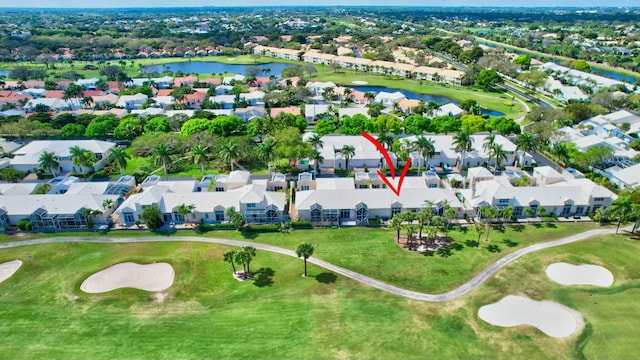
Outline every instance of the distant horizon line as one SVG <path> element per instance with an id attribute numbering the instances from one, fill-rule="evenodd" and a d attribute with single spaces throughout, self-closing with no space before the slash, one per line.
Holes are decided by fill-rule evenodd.
<path id="1" fill-rule="evenodd" d="M 192 6 L 155 6 L 111 7 L 36 7 L 0 6 L 0 9 L 25 10 L 40 10 L 44 9 L 51 10 L 91 10 L 100 9 L 107 10 L 130 9 L 207 9 L 211 8 L 222 9 L 245 8 L 432 8 L 455 8 L 478 9 L 493 9 L 497 8 L 504 9 L 570 9 L 640 9 L 640 5 L 636 6 L 614 5 L 586 6 L 571 5 L 553 6 L 533 6 L 522 5 L 518 6 L 500 5 L 449 5 L 428 6 L 422 5 L 246 5 L 224 6 L 214 5 L 200 6 L 196 5 Z"/>

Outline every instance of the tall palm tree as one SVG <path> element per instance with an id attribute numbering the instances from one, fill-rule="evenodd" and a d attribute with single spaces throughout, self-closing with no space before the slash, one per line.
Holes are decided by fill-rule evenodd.
<path id="1" fill-rule="evenodd" d="M 234 167 L 233 163 L 236 158 L 238 157 L 240 152 L 237 144 L 230 140 L 229 142 L 223 145 L 221 151 L 220 149 L 220 154 L 223 160 L 230 163 L 231 171 L 234 171 Z"/>
<path id="2" fill-rule="evenodd" d="M 353 90 L 350 88 L 344 88 L 343 93 L 344 99 L 348 102 L 350 101 L 352 92 Z"/>
<path id="3" fill-rule="evenodd" d="M 41 169 L 51 171 L 54 178 L 56 175 L 56 171 L 59 166 L 59 157 L 52 152 L 48 152 L 44 151 L 40 156 L 38 161 Z"/>
<path id="4" fill-rule="evenodd" d="M 388 150 L 390 150 L 394 140 L 394 137 L 385 133 L 380 133 L 377 139 L 378 142 L 384 147 Z"/>
<path id="5" fill-rule="evenodd" d="M 473 151 L 473 137 L 471 137 L 471 132 L 469 128 L 462 128 L 453 138 L 453 145 L 455 146 L 455 150 L 461 152 L 462 156 L 461 155 L 461 160 L 460 169 L 464 169 L 465 165 L 464 166 L 465 156 L 467 152 Z"/>
<path id="6" fill-rule="evenodd" d="M 107 162 L 113 165 L 117 165 L 119 168 L 121 176 L 124 176 L 124 170 L 127 166 L 127 161 L 131 158 L 129 154 L 122 148 L 116 147 L 111 147 L 109 151 L 107 158 Z"/>
<path id="7" fill-rule="evenodd" d="M 156 165 L 162 165 L 166 179 L 167 175 L 167 163 L 171 163 L 171 154 L 169 148 L 164 144 L 160 144 L 155 146 L 152 153 L 153 158 Z"/>
<path id="8" fill-rule="evenodd" d="M 87 177 L 85 175 L 84 167 L 92 166 L 95 161 L 95 159 L 90 151 L 82 148 L 76 145 L 70 148 L 70 159 L 74 165 L 79 167 L 83 177 Z"/>
<path id="9" fill-rule="evenodd" d="M 223 261 L 228 262 L 230 263 L 233 269 L 233 274 L 236 274 L 235 261 L 237 252 L 234 250 L 227 250 L 223 255 Z"/>
<path id="10" fill-rule="evenodd" d="M 402 226 L 403 218 L 401 213 L 397 213 L 395 214 L 394 214 L 389 223 L 389 225 L 392 229 L 396 230 L 397 234 L 396 239 L 399 244 L 400 234 L 401 229 L 402 231 L 403 224 Z"/>
<path id="11" fill-rule="evenodd" d="M 529 153 L 534 152 L 538 149 L 538 142 L 536 138 L 532 133 L 528 132 L 524 132 L 515 136 L 515 142 L 517 145 L 517 150 L 521 150 Z"/>
<path id="12" fill-rule="evenodd" d="M 315 149 L 312 149 L 309 158 L 314 161 L 314 169 L 317 175 L 318 170 L 318 166 L 323 163 L 325 159 L 319 151 Z"/>
<path id="13" fill-rule="evenodd" d="M 618 216 L 618 221 L 616 230 L 616 234 L 618 234 L 622 221 L 624 221 L 633 210 L 633 202 L 631 198 L 627 193 L 618 197 L 613 203 L 610 209 L 610 211 Z"/>
<path id="14" fill-rule="evenodd" d="M 296 254 L 298 257 L 302 257 L 304 261 L 304 277 L 307 277 L 307 259 L 313 255 L 314 249 L 313 245 L 309 243 L 301 243 L 296 246 L 295 250 Z"/>
<path id="15" fill-rule="evenodd" d="M 205 169 L 204 168 L 205 164 L 208 160 L 209 155 L 208 152 L 208 147 L 204 147 L 200 145 L 195 145 L 191 150 L 189 154 L 195 164 L 199 164 L 201 167 L 201 171 L 204 176 Z"/>
<path id="16" fill-rule="evenodd" d="M 308 140 L 308 141 L 314 149 L 316 149 L 321 148 L 324 144 L 323 140 L 322 140 L 320 135 L 316 134 L 313 134 Z"/>
<path id="17" fill-rule="evenodd" d="M 340 152 L 343 156 L 345 159 L 345 167 L 349 173 L 349 161 L 355 154 L 355 147 L 350 145 L 345 145 L 341 148 Z"/>
<path id="18" fill-rule="evenodd" d="M 495 142 L 496 135 L 494 133 L 490 132 L 489 135 L 486 136 L 484 140 L 483 146 L 482 146 L 486 153 L 490 152 L 492 147 L 494 146 Z"/>
<path id="19" fill-rule="evenodd" d="M 429 159 L 435 154 L 435 147 L 434 142 L 431 138 L 427 138 L 423 136 L 419 136 L 413 144 L 413 146 L 420 154 L 424 160 L 425 167 L 426 169 L 426 164 Z M 420 172 L 420 166 L 418 166 L 418 175 Z"/>
<path id="20" fill-rule="evenodd" d="M 500 144 L 494 144 L 494 145 L 490 150 L 490 160 L 491 158 L 495 159 L 496 165 L 495 163 L 494 171 L 494 175 L 499 167 L 500 168 L 501 168 L 503 161 L 504 163 L 507 159 L 507 152 L 502 148 L 504 147 Z"/>
<path id="21" fill-rule="evenodd" d="M 266 161 L 268 168 L 269 173 L 271 173 L 271 162 L 273 159 L 275 152 L 276 140 L 269 138 L 258 146 L 258 153 L 262 159 Z"/>

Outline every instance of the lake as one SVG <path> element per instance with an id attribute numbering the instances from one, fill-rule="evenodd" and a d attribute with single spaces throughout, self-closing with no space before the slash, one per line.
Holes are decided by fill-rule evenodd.
<path id="1" fill-rule="evenodd" d="M 349 85 L 343 85 L 354 89 L 355 90 L 363 92 L 369 92 L 378 93 L 383 91 L 386 92 L 393 92 L 397 91 L 403 94 L 407 99 L 411 99 L 422 100 L 426 102 L 434 101 L 439 104 L 453 103 L 457 105 L 459 104 L 459 101 L 450 98 L 445 96 L 434 95 L 426 94 L 419 94 L 419 93 L 403 89 L 399 89 L 391 88 L 380 86 L 371 86 Z M 482 113 L 486 115 L 493 116 L 503 116 L 506 114 L 493 110 L 483 109 Z"/>
<path id="2" fill-rule="evenodd" d="M 0 70 L 0 76 L 8 76 L 10 72 L 9 70 Z"/>
<path id="3" fill-rule="evenodd" d="M 245 75 L 247 67 L 253 66 L 260 69 L 259 77 L 263 76 L 266 77 L 273 75 L 279 77 L 284 69 L 292 67 L 295 67 L 295 65 L 280 63 L 252 64 L 229 64 L 217 62 L 204 62 L 194 61 L 192 62 L 184 62 L 156 65 L 147 67 L 145 72 L 158 72 L 160 73 L 166 68 L 174 72 L 181 71 L 186 74 L 190 73 L 205 74 L 211 74 L 228 73 Z M 262 71 L 265 69 L 270 69 L 266 72 Z"/>

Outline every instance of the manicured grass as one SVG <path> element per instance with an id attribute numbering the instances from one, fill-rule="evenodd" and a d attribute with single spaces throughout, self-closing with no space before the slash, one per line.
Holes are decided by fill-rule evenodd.
<path id="1" fill-rule="evenodd" d="M 512 96 L 501 93 L 489 92 L 473 87 L 464 87 L 445 84 L 434 84 L 425 80 L 421 86 L 419 81 L 401 78 L 394 78 L 380 75 L 356 73 L 350 70 L 343 70 L 335 72 L 327 67 L 323 67 L 317 75 L 313 76 L 313 80 L 318 81 L 331 81 L 337 84 L 348 86 L 353 85 L 351 81 L 365 81 L 372 86 L 382 86 L 393 88 L 403 89 L 425 94 L 445 96 L 460 101 L 470 99 L 474 99 L 483 107 L 504 113 L 506 117 L 516 119 L 524 114 L 524 108 L 520 103 L 516 102 L 513 107 L 507 106 L 504 103 L 510 100 Z"/>
<path id="2" fill-rule="evenodd" d="M 358 228 L 297 230 L 286 233 L 274 233 L 248 234 L 235 231 L 213 231 L 202 235 L 190 230 L 180 231 L 169 236 L 175 237 L 191 235 L 247 240 L 276 245 L 293 250 L 299 242 L 309 242 L 316 246 L 314 256 L 340 266 L 406 289 L 430 293 L 441 293 L 452 289 L 468 281 L 474 275 L 508 253 L 533 243 L 547 241 L 588 230 L 597 226 L 592 224 L 557 223 L 551 227 L 544 226 L 537 228 L 532 225 L 516 228 L 493 229 L 490 235 L 491 241 L 487 243 L 482 242 L 482 248 L 475 248 L 474 243 L 478 237 L 476 232 L 469 228 L 466 234 L 459 229 L 449 232 L 450 237 L 455 240 L 450 251 L 431 253 L 429 257 L 421 253 L 404 250 L 394 242 L 395 231 L 384 229 Z M 144 236 L 151 234 L 146 231 L 133 231 L 127 232 L 117 231 L 105 236 Z M 0 237 L 3 241 L 9 236 Z"/>
<path id="3" fill-rule="evenodd" d="M 4 326 L 0 327 L 0 353 L 7 358 L 35 359 L 254 358 L 268 359 L 297 358 L 329 359 L 344 358 L 422 359 L 427 356 L 440 359 L 457 358 L 474 359 L 503 358 L 507 359 L 628 358 L 636 353 L 635 328 L 640 316 L 636 299 L 640 266 L 635 257 L 640 245 L 620 237 L 610 236 L 551 249 L 526 256 L 509 266 L 468 296 L 443 304 L 422 303 L 391 295 L 365 286 L 310 265 L 310 278 L 301 278 L 302 261 L 260 251 L 250 266 L 260 280 L 241 283 L 231 278 L 229 264 L 220 261 L 226 247 L 208 244 L 182 243 L 106 244 L 52 244 L 0 250 L 0 263 L 15 259 L 23 259 L 24 265 L 14 276 L 0 285 L 0 313 Z M 508 294 L 522 294 L 537 300 L 555 300 L 582 312 L 588 322 L 584 335 L 554 340 L 531 327 L 502 328 L 489 325 L 476 316 L 478 308 Z M 105 267 L 124 261 L 149 262 L 168 261 L 176 271 L 176 280 L 162 303 L 157 302 L 154 294 L 127 288 L 93 296 L 81 292 L 78 287 L 87 276 Z M 563 287 L 549 281 L 544 273 L 544 266 L 557 261 L 603 264 L 615 274 L 616 282 L 611 289 L 601 290 L 590 287 Z"/>
<path id="4" fill-rule="evenodd" d="M 509 294 L 519 294 L 537 300 L 547 300 L 556 301 L 582 313 L 584 317 L 586 326 L 582 334 L 566 340 L 554 340 L 555 346 L 566 347 L 570 353 L 563 357 L 595 359 L 623 359 L 634 357 L 637 352 L 636 339 L 636 328 L 640 318 L 640 305 L 637 300 L 640 293 L 640 266 L 636 255 L 640 249 L 640 242 L 627 240 L 624 236 L 610 235 L 546 250 L 526 256 L 502 270 L 497 275 L 471 294 L 468 306 L 475 311 L 484 304 L 492 303 Z M 601 288 L 590 286 L 563 286 L 550 281 L 544 272 L 546 266 L 561 261 L 576 264 L 593 264 L 603 266 L 612 272 L 615 280 L 614 285 L 608 288 Z M 541 333 L 531 327 L 504 328 L 494 340 L 509 344 L 513 341 L 536 336 Z M 481 331 L 490 330 L 495 328 L 478 319 Z"/>

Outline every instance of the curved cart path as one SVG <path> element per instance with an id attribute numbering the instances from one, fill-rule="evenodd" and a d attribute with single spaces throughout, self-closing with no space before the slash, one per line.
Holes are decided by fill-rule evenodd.
<path id="1" fill-rule="evenodd" d="M 483 270 L 468 282 L 448 292 L 440 294 L 428 294 L 404 289 L 379 281 L 311 256 L 307 261 L 321 267 L 362 283 L 393 294 L 416 300 L 431 302 L 443 302 L 453 300 L 470 292 L 475 289 L 500 270 L 520 257 L 530 253 L 553 247 L 584 240 L 591 237 L 616 233 L 614 229 L 595 229 L 548 242 L 531 245 L 508 254 L 504 257 L 493 263 Z M 82 236 L 71 236 L 67 237 L 58 237 L 34 239 L 0 244 L 0 249 L 42 244 L 76 242 L 99 243 L 133 243 L 156 242 L 176 242 L 180 241 L 212 243 L 233 246 L 252 246 L 259 250 L 272 252 L 294 257 L 298 257 L 294 251 L 271 245 L 246 241 L 190 236 L 165 237 L 157 236 L 141 237 L 137 238 L 131 237 L 97 238 Z"/>

